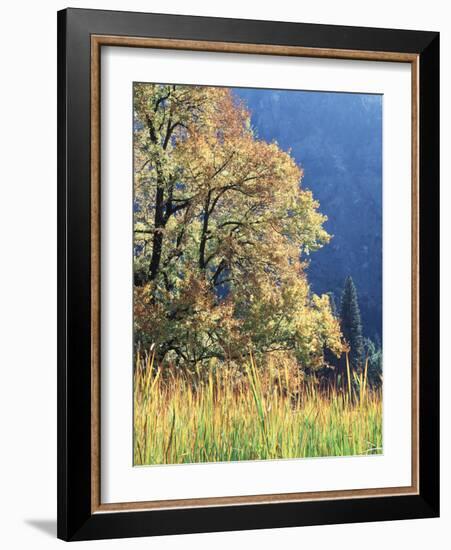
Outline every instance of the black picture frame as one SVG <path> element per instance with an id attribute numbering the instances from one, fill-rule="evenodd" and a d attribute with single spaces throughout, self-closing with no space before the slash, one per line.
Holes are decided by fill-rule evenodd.
<path id="1" fill-rule="evenodd" d="M 439 516 L 439 33 L 430 32 L 198 17 L 77 9 L 68 9 L 58 12 L 58 537 L 65 540 L 80 540 L 205 532 L 435 517 Z M 90 87 L 91 83 L 91 35 L 105 35 L 292 46 L 341 50 L 408 53 L 418 55 L 419 67 L 419 362 L 419 494 L 364 498 L 190 508 L 92 513 L 91 502 L 91 344 L 91 147 Z"/>

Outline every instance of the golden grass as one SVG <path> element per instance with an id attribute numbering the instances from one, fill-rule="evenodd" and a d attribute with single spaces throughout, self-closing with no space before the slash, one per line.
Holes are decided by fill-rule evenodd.
<path id="1" fill-rule="evenodd" d="M 370 389 L 366 382 L 366 370 L 352 380 L 349 364 L 346 385 L 342 388 L 333 387 L 320 391 L 317 384 L 303 381 L 301 374 L 284 369 L 269 368 L 261 373 L 251 356 L 242 373 L 225 365 L 213 364 L 208 374 L 178 372 L 176 368 L 155 368 L 152 358 L 142 359 L 138 355 L 134 379 L 134 465 L 143 465 L 233 461 L 244 460 L 339 456 L 377 454 L 382 452 L 382 404 L 381 391 Z"/>

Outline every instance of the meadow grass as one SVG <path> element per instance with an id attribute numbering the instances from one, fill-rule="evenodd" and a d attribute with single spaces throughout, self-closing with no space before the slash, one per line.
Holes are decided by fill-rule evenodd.
<path id="1" fill-rule="evenodd" d="M 213 366 L 207 374 L 179 372 L 176 368 L 155 368 L 151 357 L 143 359 L 138 356 L 134 376 L 134 465 L 143 465 L 235 461 L 243 460 L 341 456 L 376 454 L 382 453 L 382 404 L 381 391 L 368 388 L 366 381 L 366 371 L 358 375 L 350 372 L 349 365 L 345 383 L 339 387 L 334 385 L 321 390 L 315 382 L 306 383 L 302 376 L 284 369 L 267 368 L 264 373 L 259 371 L 252 356 L 241 371 L 224 366 Z"/>

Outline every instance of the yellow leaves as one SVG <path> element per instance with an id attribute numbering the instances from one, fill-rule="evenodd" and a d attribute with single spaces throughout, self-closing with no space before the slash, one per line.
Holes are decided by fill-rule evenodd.
<path id="1" fill-rule="evenodd" d="M 317 311 L 318 317 L 318 324 L 321 329 L 321 336 L 325 346 L 331 350 L 338 358 L 344 350 L 341 338 L 341 334 L 340 325 L 338 319 L 334 317 L 330 305 L 330 299 L 328 295 L 323 295 L 320 297 L 314 294 L 313 299 L 313 304 Z"/>
<path id="2" fill-rule="evenodd" d="M 155 281 L 135 289 L 135 330 L 142 342 L 157 342 L 171 360 L 194 363 L 243 356 L 249 342 L 262 353 L 273 353 L 275 349 L 291 354 L 300 364 L 319 365 L 325 345 L 337 353 L 341 344 L 338 324 L 332 315 L 327 297 L 311 295 L 300 254 L 308 254 L 329 241 L 330 237 L 323 226 L 327 218 L 319 212 L 319 205 L 310 191 L 300 187 L 303 172 L 289 152 L 283 151 L 276 142 L 268 143 L 253 136 L 249 113 L 227 88 L 187 86 L 136 84 L 134 97 L 135 228 L 135 269 L 145 282 L 153 253 L 153 236 L 161 238 L 161 254 Z M 160 209 L 156 216 L 157 195 Z"/>

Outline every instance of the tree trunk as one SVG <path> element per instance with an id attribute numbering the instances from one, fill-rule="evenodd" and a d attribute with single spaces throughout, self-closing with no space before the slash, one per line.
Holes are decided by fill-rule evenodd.
<path id="1" fill-rule="evenodd" d="M 154 225 L 155 225 L 153 237 L 152 256 L 149 271 L 149 280 L 152 281 L 156 279 L 159 269 L 161 260 L 163 240 L 164 218 L 164 191 L 162 186 L 157 186 L 155 212 Z"/>
<path id="2" fill-rule="evenodd" d="M 199 250 L 199 265 L 200 269 L 205 269 L 206 266 L 205 261 L 205 250 L 207 238 L 208 231 L 208 227 L 210 211 L 209 212 L 210 205 L 211 191 L 209 191 L 206 200 L 205 204 L 202 231 Z"/>

